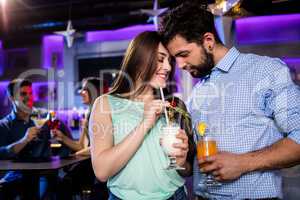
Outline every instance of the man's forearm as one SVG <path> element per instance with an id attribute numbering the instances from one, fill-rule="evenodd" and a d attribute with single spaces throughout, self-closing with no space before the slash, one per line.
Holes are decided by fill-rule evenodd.
<path id="1" fill-rule="evenodd" d="M 271 170 L 275 169 L 279 169 L 293 166 L 300 163 L 300 144 L 298 144 L 292 140 L 288 138 L 284 138 L 270 146 L 260 150 L 244 154 L 241 155 L 242 159 L 242 163 L 245 173 L 253 171 Z"/>
<path id="2" fill-rule="evenodd" d="M 15 155 L 13 153 L 8 150 L 7 146 L 4 146 L 0 147 L 0 160 L 5 159 L 9 159 L 13 157 Z"/>
<path id="3" fill-rule="evenodd" d="M 7 146 L 9 147 L 7 147 L 9 151 L 13 152 L 15 154 L 19 153 L 28 143 L 29 141 L 23 138 L 18 141 L 9 145 Z"/>

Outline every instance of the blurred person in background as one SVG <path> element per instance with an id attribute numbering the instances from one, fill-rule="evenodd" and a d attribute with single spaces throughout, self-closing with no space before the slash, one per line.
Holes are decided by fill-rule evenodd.
<path id="1" fill-rule="evenodd" d="M 14 159 L 20 155 L 18 154 L 25 154 L 32 151 L 47 147 L 49 135 L 45 134 L 40 134 L 40 129 L 38 129 L 30 118 L 34 101 L 32 91 L 32 84 L 29 80 L 19 79 L 14 79 L 8 84 L 7 93 L 12 105 L 12 112 L 9 114 L 0 121 L 0 159 Z M 28 177 L 24 177 L 20 172 L 12 171 L 7 173 L 1 180 L 1 181 L 4 186 L 3 193 L 4 191 L 4 198 L 8 199 L 12 199 L 16 196 L 18 192 L 16 192 L 17 188 L 23 188 L 21 192 L 21 198 L 26 199 L 37 198 L 33 194 L 33 187 L 38 188 L 36 176 L 34 181 L 29 180 Z M 50 150 L 44 153 L 49 155 L 44 156 L 50 156 Z M 36 140 L 37 137 L 43 140 Z"/>
<path id="2" fill-rule="evenodd" d="M 11 113 L 5 117 L 0 121 L 0 159 L 12 159 L 36 138 L 38 137 L 39 129 L 33 125 L 35 124 L 30 118 L 33 106 L 32 84 L 29 80 L 15 79 L 10 82 L 7 89 L 7 93 L 13 107 Z"/>
<path id="3" fill-rule="evenodd" d="M 88 106 L 88 112 L 86 113 L 81 125 L 81 131 L 79 140 L 73 140 L 65 135 L 59 130 L 53 130 L 54 138 L 67 146 L 73 151 L 75 152 L 75 156 L 90 156 L 90 141 L 88 133 L 88 127 L 90 114 L 92 106 L 96 98 L 101 95 L 108 92 L 108 86 L 105 81 L 95 77 L 89 77 L 82 80 L 82 84 L 80 92 L 82 99 L 82 103 Z M 86 187 L 91 186 L 96 188 L 88 188 L 96 190 L 91 196 L 98 196 L 103 199 L 107 198 L 107 191 L 105 183 L 98 182 L 94 185 L 95 180 L 95 176 L 92 167 L 90 158 L 66 170 L 66 175 L 62 178 L 61 185 L 61 192 L 59 192 L 60 198 L 65 199 L 72 199 L 73 192 L 83 191 Z"/>
<path id="4" fill-rule="evenodd" d="M 50 141 L 49 143 L 50 135 L 50 130 L 47 123 L 38 128 L 32 119 L 34 100 L 31 81 L 23 79 L 15 79 L 10 81 L 7 88 L 7 94 L 12 106 L 12 112 L 0 120 L 0 159 L 17 159 L 18 161 L 35 162 L 50 160 L 51 156 Z M 20 197 L 23 199 L 36 199 L 40 198 L 37 194 L 41 192 L 41 199 L 46 193 L 47 184 L 41 186 L 41 191 L 35 191 L 39 189 L 40 176 L 26 176 L 20 172 L 16 171 L 10 171 L 3 176 L 0 181 L 4 186 L 4 197 L 7 199 L 12 199 L 18 195 L 15 191 L 19 188 L 23 188 L 20 192 Z M 65 126 L 62 124 L 59 128 L 64 134 L 69 135 Z"/>

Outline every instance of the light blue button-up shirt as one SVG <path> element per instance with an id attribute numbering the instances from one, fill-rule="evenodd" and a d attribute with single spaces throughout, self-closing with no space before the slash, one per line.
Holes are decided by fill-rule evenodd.
<path id="1" fill-rule="evenodd" d="M 284 137 L 288 137 L 298 143 L 300 143 L 300 90 L 293 82 L 290 77 L 289 69 L 281 60 L 264 56 L 260 56 L 252 54 L 242 54 L 235 48 L 231 48 L 225 56 L 213 69 L 211 74 L 200 82 L 195 86 L 187 103 L 188 108 L 192 116 L 194 126 L 200 122 L 206 122 L 209 129 L 209 134 L 211 134 L 216 138 L 219 151 L 226 151 L 239 154 L 259 150 L 276 142 Z M 237 180 L 230 182 L 222 183 L 222 186 L 214 186 L 206 187 L 202 184 L 203 180 L 195 158 L 194 167 L 194 191 L 197 195 L 204 196 L 213 199 L 231 200 L 236 199 L 254 198 L 282 197 L 282 191 L 281 187 L 282 181 L 280 171 L 276 170 L 251 172 L 242 176 Z"/>

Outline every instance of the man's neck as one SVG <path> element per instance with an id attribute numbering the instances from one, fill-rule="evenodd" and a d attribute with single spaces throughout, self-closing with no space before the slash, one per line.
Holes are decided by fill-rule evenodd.
<path id="1" fill-rule="evenodd" d="M 25 112 L 18 109 L 15 110 L 17 118 L 25 121 L 28 122 L 30 117 L 30 113 Z"/>
<path id="2" fill-rule="evenodd" d="M 218 64 L 220 60 L 222 60 L 227 53 L 228 53 L 229 49 L 222 45 L 216 45 L 216 46 L 213 51 L 213 56 L 215 65 L 217 65 Z"/>

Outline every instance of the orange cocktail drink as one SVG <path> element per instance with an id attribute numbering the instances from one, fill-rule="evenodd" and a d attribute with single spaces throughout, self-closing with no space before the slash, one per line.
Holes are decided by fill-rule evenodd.
<path id="1" fill-rule="evenodd" d="M 197 146 L 197 159 L 199 160 L 204 158 L 210 156 L 217 154 L 217 147 L 216 140 L 213 138 L 208 136 L 204 136 L 198 141 Z"/>

